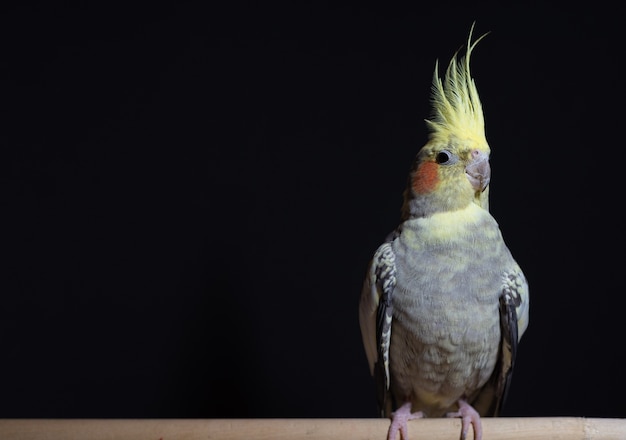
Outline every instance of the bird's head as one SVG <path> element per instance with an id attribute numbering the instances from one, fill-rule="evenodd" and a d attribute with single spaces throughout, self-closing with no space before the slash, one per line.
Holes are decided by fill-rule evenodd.
<path id="1" fill-rule="evenodd" d="M 436 63 L 431 95 L 432 107 L 432 118 L 426 121 L 430 131 L 429 140 L 420 150 L 413 164 L 405 194 L 405 200 L 403 208 L 403 218 L 428 216 L 436 212 L 457 210 L 465 207 L 470 203 L 475 203 L 488 210 L 488 187 L 490 179 L 490 170 L 489 159 L 490 149 L 485 136 L 482 107 L 474 81 L 470 74 L 469 62 L 471 53 L 476 45 L 486 34 L 472 43 L 472 26 L 464 56 L 458 61 L 456 53 L 451 60 L 442 80 L 438 73 L 438 63 Z"/>

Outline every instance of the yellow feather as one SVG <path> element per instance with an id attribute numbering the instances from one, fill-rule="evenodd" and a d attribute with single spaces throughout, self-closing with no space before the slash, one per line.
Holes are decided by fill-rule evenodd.
<path id="1" fill-rule="evenodd" d="M 432 107 L 432 119 L 426 121 L 430 131 L 430 139 L 436 141 L 449 142 L 452 137 L 461 140 L 471 140 L 481 146 L 483 150 L 490 151 L 485 136 L 483 112 L 477 89 L 470 72 L 470 54 L 479 41 L 487 35 L 486 33 L 472 43 L 471 41 L 474 23 L 470 30 L 465 55 L 458 61 L 456 52 L 452 58 L 445 73 L 443 81 L 438 75 L 439 65 L 436 61 L 431 94 Z"/>
<path id="2" fill-rule="evenodd" d="M 417 236 L 415 231 L 427 231 L 428 239 L 434 242 L 452 242 L 460 236 L 471 237 L 474 230 L 481 225 L 485 223 L 486 219 L 491 217 L 487 211 L 476 204 L 472 203 L 459 210 L 437 213 L 427 217 L 418 217 L 407 221 L 413 226 L 402 231 L 406 239 L 407 237 L 409 242 L 415 244 L 410 247 L 420 247 L 420 240 Z M 482 230 L 481 233 L 486 234 L 488 231 Z M 497 239 L 499 237 L 495 236 L 491 238 Z M 494 231 L 499 234 L 499 230 Z"/>

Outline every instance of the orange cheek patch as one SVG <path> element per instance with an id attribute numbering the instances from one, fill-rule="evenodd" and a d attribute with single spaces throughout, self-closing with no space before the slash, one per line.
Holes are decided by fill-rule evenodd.
<path id="1" fill-rule="evenodd" d="M 439 165 L 434 162 L 425 162 L 420 164 L 414 174 L 412 180 L 412 188 L 417 193 L 428 193 L 434 189 L 438 182 L 438 169 Z"/>

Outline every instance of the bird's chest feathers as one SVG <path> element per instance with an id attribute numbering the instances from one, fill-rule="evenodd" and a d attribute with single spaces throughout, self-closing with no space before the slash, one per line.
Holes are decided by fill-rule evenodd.
<path id="1" fill-rule="evenodd" d="M 436 247 L 467 243 L 468 239 L 479 246 L 502 241 L 498 225 L 495 220 L 486 210 L 474 203 L 470 203 L 466 208 L 448 212 L 437 213 L 430 216 L 410 219 L 403 224 L 402 232 L 399 238 L 401 244 L 416 249 L 422 249 L 426 247 Z"/>
<path id="2" fill-rule="evenodd" d="M 393 292 L 393 319 L 390 352 L 392 374 L 397 391 L 404 395 L 415 395 L 422 404 L 445 408 L 462 395 L 471 392 L 484 384 L 495 365 L 500 339 L 499 297 L 502 291 L 503 275 L 511 261 L 510 254 L 504 244 L 496 222 L 489 213 L 473 203 L 467 209 L 405 221 L 392 245 L 395 256 L 397 283 Z"/>
<path id="3" fill-rule="evenodd" d="M 396 256 L 397 282 L 393 297 L 395 319 L 417 332 L 425 339 L 437 339 L 444 335 L 457 343 L 483 340 L 486 332 L 495 331 L 498 321 L 498 299 L 501 292 L 503 268 L 509 256 L 496 223 L 489 213 L 476 205 L 472 204 L 466 209 L 407 221 L 403 225 L 400 236 L 394 241 L 393 246 Z"/>

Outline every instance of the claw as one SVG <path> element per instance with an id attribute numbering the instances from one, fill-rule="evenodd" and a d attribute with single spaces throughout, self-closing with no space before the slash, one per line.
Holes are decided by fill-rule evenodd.
<path id="1" fill-rule="evenodd" d="M 479 413 L 469 404 L 464 400 L 460 399 L 458 402 L 459 408 L 457 412 L 446 413 L 446 417 L 460 417 L 462 421 L 461 440 L 466 440 L 470 425 L 472 425 L 474 432 L 474 440 L 482 440 L 482 425 Z"/>
<path id="2" fill-rule="evenodd" d="M 398 433 L 400 433 L 400 438 L 403 440 L 408 440 L 408 430 L 407 421 L 424 417 L 424 415 L 422 411 L 411 413 L 411 402 L 406 402 L 392 414 L 392 420 L 388 432 L 387 440 L 396 440 Z"/>

